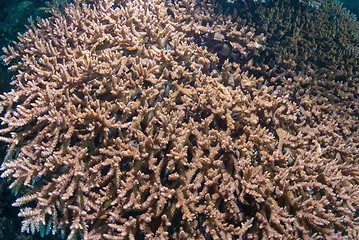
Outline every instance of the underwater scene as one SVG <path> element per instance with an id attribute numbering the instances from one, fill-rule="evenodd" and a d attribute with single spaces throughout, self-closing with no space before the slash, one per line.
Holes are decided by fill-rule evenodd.
<path id="1" fill-rule="evenodd" d="M 358 21 L 359 1 L 351 0 L 61 0 L 0 0 L 0 159 L 0 240 L 69 240 L 214 239 L 351 239 L 359 239 L 359 27 Z"/>

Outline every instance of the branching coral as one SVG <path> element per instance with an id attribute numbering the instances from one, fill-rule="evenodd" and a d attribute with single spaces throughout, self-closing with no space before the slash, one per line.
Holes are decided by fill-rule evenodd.
<path id="1" fill-rule="evenodd" d="M 359 85 L 358 80 L 359 64 L 358 60 L 359 48 L 359 32 L 358 23 L 355 17 L 342 7 L 341 2 L 333 0 L 325 1 L 320 0 L 316 1 L 298 0 L 264 1 L 266 3 L 255 3 L 251 0 L 239 0 L 224 9 L 231 10 L 232 17 L 238 21 L 256 28 L 256 31 L 265 33 L 267 38 L 267 46 L 265 51 L 261 52 L 255 64 L 261 64 L 266 63 L 273 68 L 282 69 L 289 69 L 309 75 L 313 79 L 308 85 L 300 87 L 310 89 L 310 94 L 324 97 L 338 108 L 347 109 L 346 118 L 359 113 L 359 107 L 357 103 Z M 278 74 L 277 70 L 270 73 Z M 286 62 L 291 64 L 282 64 Z"/>
<path id="2" fill-rule="evenodd" d="M 355 132 L 345 132 L 330 113 L 317 116 L 331 107 L 327 103 L 317 104 L 320 100 L 303 94 L 300 100 L 294 102 L 292 82 L 309 83 L 310 78 L 303 76 L 264 78 L 254 76 L 251 71 L 270 71 L 266 65 L 261 69 L 253 67 L 251 59 L 243 65 L 227 58 L 221 65 L 219 56 L 197 43 L 200 37 L 210 38 L 220 35 L 234 46 L 236 51 L 252 55 L 264 42 L 264 37 L 255 35 L 253 29 L 243 28 L 220 15 L 213 17 L 211 2 L 140 0 L 125 3 L 108 0 L 87 4 L 78 2 L 52 9 L 53 17 L 32 25 L 28 32 L 20 37 L 20 42 L 15 48 L 9 47 L 4 58 L 18 73 L 13 82 L 15 89 L 3 95 L 0 104 L 3 109 L 1 140 L 9 143 L 8 154 L 1 168 L 3 177 L 9 177 L 13 181 L 10 187 L 15 191 L 21 190 L 21 195 L 13 205 L 22 207 L 23 230 L 43 233 L 47 231 L 60 232 L 69 239 L 77 237 L 88 239 L 201 239 L 338 237 L 344 233 L 351 237 L 357 236 L 359 201 L 358 180 L 358 138 Z M 279 80 L 283 82 L 283 87 L 270 84 Z"/>

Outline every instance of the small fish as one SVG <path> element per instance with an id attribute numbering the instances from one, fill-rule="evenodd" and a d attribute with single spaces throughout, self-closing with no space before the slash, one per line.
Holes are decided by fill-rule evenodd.
<path id="1" fill-rule="evenodd" d="M 169 93 L 172 86 L 172 83 L 170 82 L 166 85 L 165 90 L 164 96 L 167 97 L 169 96 Z"/>
<path id="2" fill-rule="evenodd" d="M 172 50 L 172 48 L 168 42 L 165 47 L 165 50 Z"/>
<path id="3" fill-rule="evenodd" d="M 234 111 L 231 113 L 231 117 L 235 120 L 238 120 L 248 115 L 244 112 L 238 111 Z"/>
<path id="4" fill-rule="evenodd" d="M 154 111 L 153 110 L 149 112 L 148 117 L 148 121 L 152 121 L 150 120 L 152 119 L 154 115 Z"/>
<path id="5" fill-rule="evenodd" d="M 32 188 L 42 186 L 46 184 L 51 181 L 51 178 L 46 176 L 36 176 L 32 181 L 31 185 L 28 185 L 28 187 Z"/>
<path id="6" fill-rule="evenodd" d="M 133 140 L 129 142 L 130 145 L 134 147 L 138 147 L 138 143 L 137 140 Z"/>
<path id="7" fill-rule="evenodd" d="M 159 98 L 153 99 L 150 103 L 150 107 L 152 107 L 157 103 L 161 102 L 163 100 L 162 97 L 157 97 Z"/>
<path id="8" fill-rule="evenodd" d="M 251 154 L 252 158 L 252 162 L 254 163 L 259 162 L 260 158 L 259 157 L 258 151 L 257 150 L 253 150 L 255 151 Z"/>
<path id="9" fill-rule="evenodd" d="M 104 206 L 105 208 L 109 208 L 111 205 L 113 201 L 112 199 L 105 201 Z"/>
<path id="10" fill-rule="evenodd" d="M 243 210 L 241 205 L 239 201 L 237 199 L 236 204 L 240 212 L 242 213 L 244 210 Z"/>
<path id="11" fill-rule="evenodd" d="M 219 157 L 223 155 L 226 151 L 225 149 L 221 148 L 218 150 L 218 155 Z"/>
<path id="12" fill-rule="evenodd" d="M 108 216 L 108 214 L 104 214 L 100 216 L 99 215 L 99 219 L 106 219 Z"/>
<path id="13" fill-rule="evenodd" d="M 137 48 L 133 46 L 132 46 L 128 43 L 120 43 L 120 46 L 124 48 L 122 49 L 125 49 L 129 51 L 133 51 L 137 50 Z"/>
<path id="14" fill-rule="evenodd" d="M 287 166 L 293 166 L 294 164 L 294 159 L 290 156 L 289 155 Z"/>
<path id="15" fill-rule="evenodd" d="M 68 168 L 65 164 L 63 164 L 54 169 L 54 173 L 57 174 L 62 174 L 66 173 L 69 169 Z"/>
<path id="16" fill-rule="evenodd" d="M 146 43 L 144 44 L 149 43 L 152 41 L 152 40 L 150 36 L 147 35 L 143 37 L 143 43 Z"/>
<path id="17" fill-rule="evenodd" d="M 233 47 L 232 46 L 229 42 L 223 42 L 225 43 L 220 43 L 214 46 L 214 50 L 218 53 L 222 55 L 222 56 L 229 57 L 231 56 Z"/>
<path id="18" fill-rule="evenodd" d="M 313 189 L 310 189 L 309 191 L 311 195 L 314 195 L 315 194 Z"/>
<path id="19" fill-rule="evenodd" d="M 128 72 L 122 73 L 124 74 L 120 77 L 127 79 L 134 79 L 135 77 L 135 72 L 134 71 L 130 69 L 131 70 L 126 71 Z"/>
<path id="20" fill-rule="evenodd" d="M 233 52 L 233 48 L 229 41 L 222 42 L 218 40 L 212 39 L 207 39 L 207 40 L 199 44 L 202 46 L 205 46 L 211 51 L 218 54 L 223 57 L 226 58 L 230 58 L 236 61 L 239 59 L 240 55 L 241 54 Z"/>
<path id="21" fill-rule="evenodd" d="M 134 51 L 138 49 L 135 47 L 129 46 L 124 48 L 129 51 Z"/>
<path id="22" fill-rule="evenodd" d="M 114 139 L 118 137 L 119 133 L 118 135 L 118 129 L 116 128 L 110 127 L 108 131 L 108 136 L 110 139 Z"/>
<path id="23" fill-rule="evenodd" d="M 309 6 L 317 9 L 320 9 L 321 5 L 321 3 L 317 1 L 310 1 Z"/>
<path id="24" fill-rule="evenodd" d="M 135 100 L 140 98 L 141 97 L 143 93 L 141 92 L 139 92 L 133 97 L 132 101 L 136 101 Z"/>
<path id="25" fill-rule="evenodd" d="M 209 49 L 213 50 L 215 47 L 216 46 L 217 46 L 222 43 L 222 42 L 218 40 L 212 39 L 208 38 L 210 39 L 207 39 L 203 42 L 200 43 L 201 46 L 205 46 Z"/>

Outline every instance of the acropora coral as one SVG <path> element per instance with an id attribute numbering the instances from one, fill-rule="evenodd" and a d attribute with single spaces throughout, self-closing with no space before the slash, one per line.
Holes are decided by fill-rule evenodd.
<path id="1" fill-rule="evenodd" d="M 7 155 L 1 167 L 2 177 L 11 180 L 10 188 L 19 196 L 12 206 L 21 206 L 22 231 L 57 234 L 69 239 L 259 239 L 358 238 L 359 196 L 358 129 L 348 128 L 344 121 L 338 122 L 336 106 L 319 95 L 310 95 L 303 86 L 309 86 L 313 78 L 289 68 L 280 70 L 265 63 L 258 64 L 258 54 L 266 50 L 266 36 L 219 13 L 214 13 L 214 1 L 96 0 L 52 5 L 50 18 L 31 23 L 28 31 L 19 37 L 18 43 L 5 49 L 4 61 L 17 73 L 12 82 L 14 89 L 1 95 L 2 123 L 0 140 L 8 143 Z M 240 58 L 224 58 L 201 43 L 205 38 L 229 43 L 234 54 L 239 54 Z M 283 60 L 281 65 L 291 64 Z"/>

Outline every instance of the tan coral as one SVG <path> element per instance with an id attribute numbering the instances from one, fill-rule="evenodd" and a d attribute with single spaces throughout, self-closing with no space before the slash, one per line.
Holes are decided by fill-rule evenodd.
<path id="1" fill-rule="evenodd" d="M 253 33 L 254 29 L 242 28 L 221 16 L 212 18 L 207 11 L 212 2 L 141 0 L 126 2 L 108 0 L 87 4 L 78 2 L 66 5 L 64 12 L 54 8 L 52 17 L 41 21 L 19 39 L 21 43 L 14 49 L 9 48 L 6 62 L 23 57 L 11 66 L 19 72 L 14 80 L 15 90 L 3 95 L 0 104 L 4 108 L 2 138 L 9 143 L 8 154 L 1 168 L 3 177 L 13 178 L 12 189 L 26 188 L 29 193 L 20 196 L 14 205 L 23 207 L 19 216 L 24 217 L 22 230 L 43 232 L 46 227 L 59 231 L 69 239 L 77 236 L 86 239 L 132 239 L 139 237 L 150 239 L 183 239 L 280 238 L 334 237 L 341 234 L 334 231 L 334 227 L 353 235 L 358 227 L 356 212 L 359 205 L 358 176 L 356 160 L 358 156 L 356 136 L 343 139 L 331 130 L 343 129 L 339 126 L 324 127 L 335 122 L 331 115 L 314 122 L 316 114 L 326 107 L 306 97 L 299 104 L 290 98 L 291 86 L 277 87 L 260 77 L 256 77 L 247 72 L 254 64 L 250 61 L 243 66 L 228 59 L 219 70 L 218 55 L 195 43 L 198 34 L 212 37 L 219 33 L 249 52 L 258 46 L 252 42 L 264 38 Z M 283 76 L 281 80 L 286 83 L 292 80 Z"/>

